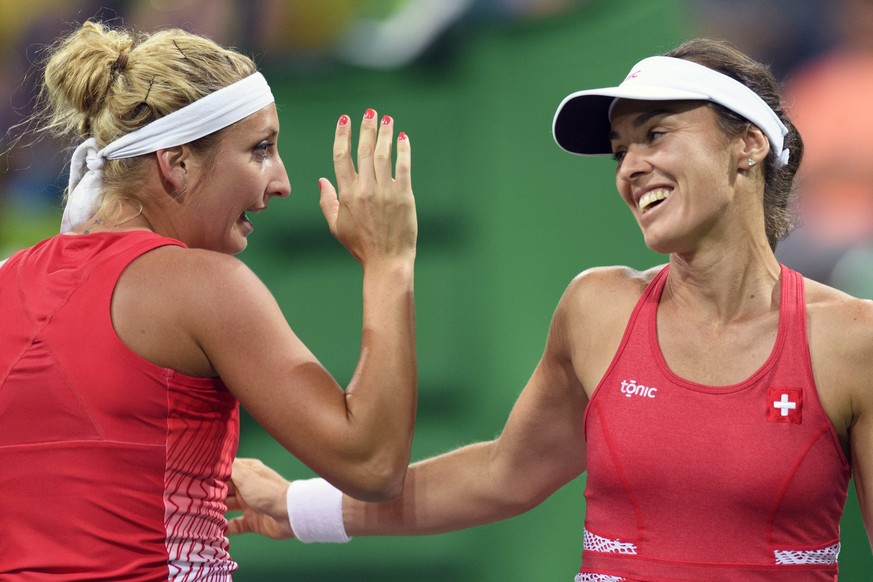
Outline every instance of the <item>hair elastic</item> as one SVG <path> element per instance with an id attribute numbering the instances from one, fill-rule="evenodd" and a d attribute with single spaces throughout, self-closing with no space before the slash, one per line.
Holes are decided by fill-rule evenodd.
<path id="1" fill-rule="evenodd" d="M 124 52 L 120 52 L 116 60 L 110 68 L 114 72 L 123 71 L 126 66 L 128 62 L 128 55 Z"/>

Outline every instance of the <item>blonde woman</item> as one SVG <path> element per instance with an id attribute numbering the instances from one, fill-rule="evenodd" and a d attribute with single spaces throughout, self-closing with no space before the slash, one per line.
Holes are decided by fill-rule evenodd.
<path id="1" fill-rule="evenodd" d="M 249 57 L 178 29 L 141 35 L 89 21 L 55 45 L 46 63 L 39 131 L 72 138 L 75 143 L 61 234 L 13 255 L 0 268 L 0 522 L 0 577 L 27 580 L 228 580 L 235 565 L 228 554 L 224 501 L 237 440 L 240 403 L 283 446 L 344 492 L 363 499 L 387 500 L 401 492 L 410 451 L 416 400 L 413 274 L 417 232 L 408 140 L 401 132 L 396 143 L 396 168 L 391 168 L 394 120 L 367 109 L 361 124 L 356 163 L 351 145 L 352 120 L 342 114 L 337 124 L 334 152 L 336 184 L 321 178 L 321 206 L 330 230 L 362 265 L 364 312 L 360 361 L 348 386 L 341 388 L 290 328 L 269 291 L 234 255 L 243 250 L 253 229 L 249 216 L 290 195 L 291 185 L 277 147 L 279 120 L 270 88 Z"/>

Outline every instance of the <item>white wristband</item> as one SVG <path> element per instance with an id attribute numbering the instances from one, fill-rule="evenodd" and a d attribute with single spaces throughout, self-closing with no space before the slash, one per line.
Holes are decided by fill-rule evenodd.
<path id="1" fill-rule="evenodd" d="M 342 492 L 323 479 L 317 478 L 305 480 L 294 480 L 287 489 L 286 502 L 290 524 L 296 538 L 304 543 L 318 542 L 347 543 L 351 538 L 346 533 L 343 520 L 342 503 Z"/>

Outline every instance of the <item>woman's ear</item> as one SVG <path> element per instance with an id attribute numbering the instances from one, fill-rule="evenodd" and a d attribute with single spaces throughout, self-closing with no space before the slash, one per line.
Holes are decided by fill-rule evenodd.
<path id="1" fill-rule="evenodd" d="M 188 181 L 188 173 L 189 149 L 183 145 L 159 150 L 156 153 L 161 179 L 166 191 L 172 198 L 177 199 L 186 190 Z"/>
<path id="2" fill-rule="evenodd" d="M 738 169 L 746 170 L 755 165 L 762 164 L 770 150 L 770 144 L 768 138 L 756 125 L 750 124 L 740 138 L 738 163 Z"/>

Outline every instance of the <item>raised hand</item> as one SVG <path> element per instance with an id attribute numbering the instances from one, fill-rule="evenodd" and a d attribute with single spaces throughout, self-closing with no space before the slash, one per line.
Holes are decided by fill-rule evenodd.
<path id="1" fill-rule="evenodd" d="M 417 235 L 417 222 L 411 182 L 411 153 L 409 139 L 401 132 L 397 140 L 396 166 L 392 176 L 392 153 L 394 122 L 387 114 L 378 122 L 376 110 L 367 109 L 362 122 L 357 151 L 357 171 L 351 155 L 351 125 L 348 116 L 342 115 L 337 124 L 333 154 L 337 187 L 325 178 L 319 180 L 321 191 L 320 205 L 332 233 L 365 267 L 371 261 L 402 259 L 414 260 Z"/>

